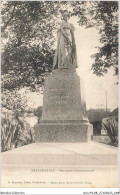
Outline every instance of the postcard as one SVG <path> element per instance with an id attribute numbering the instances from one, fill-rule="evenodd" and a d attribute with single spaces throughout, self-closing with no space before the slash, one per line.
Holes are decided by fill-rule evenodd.
<path id="1" fill-rule="evenodd" d="M 1 1 L 1 37 L 2 41 L 1 50 L 1 92 L 2 96 L 1 109 L 1 185 L 2 189 L 25 188 L 83 188 L 87 189 L 102 188 L 110 189 L 119 187 L 118 144 L 119 140 L 118 133 L 118 68 L 118 30 L 119 24 L 118 19 L 119 5 L 118 1 L 9 1 Z"/>

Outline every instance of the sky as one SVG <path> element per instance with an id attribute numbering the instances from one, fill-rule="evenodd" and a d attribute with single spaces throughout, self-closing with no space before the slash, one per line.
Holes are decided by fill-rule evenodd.
<path id="1" fill-rule="evenodd" d="M 91 55 L 96 53 L 97 52 L 97 48 L 95 47 L 99 46 L 99 36 L 98 32 L 95 28 L 87 29 L 83 28 L 85 27 L 80 27 L 77 23 L 76 17 L 72 17 L 69 22 L 73 24 L 75 28 L 75 38 L 77 50 L 77 56 L 78 64 L 79 68 L 76 69 L 77 74 L 83 79 L 85 88 L 86 98 L 86 103 L 87 109 L 94 108 L 106 108 L 106 93 L 107 95 L 107 106 L 111 111 L 118 107 L 118 85 L 114 84 L 117 82 L 117 77 L 112 75 L 114 74 L 113 69 L 109 69 L 108 73 L 103 76 L 105 77 L 99 77 L 97 76 L 90 70 L 93 62 L 94 62 L 94 59 L 91 59 Z M 42 106 L 43 102 L 43 95 L 33 92 L 35 93 L 27 93 L 26 96 L 29 108 L 30 107 L 34 107 Z M 23 90 L 20 92 L 24 92 L 24 88 Z"/>
<path id="2" fill-rule="evenodd" d="M 77 72 L 84 82 L 86 95 L 86 101 L 87 109 L 92 108 L 105 108 L 106 106 L 106 95 L 105 95 L 107 92 L 107 107 L 111 109 L 111 110 L 115 109 L 118 105 L 118 85 L 114 84 L 117 82 L 117 77 L 113 76 L 114 72 L 112 68 L 110 69 L 109 69 L 108 73 L 103 76 L 105 77 L 99 77 L 97 76 L 90 70 L 95 59 L 91 59 L 91 55 L 96 53 L 97 52 L 97 48 L 95 47 L 99 46 L 99 36 L 98 32 L 95 28 L 87 29 L 83 27 L 78 26 L 77 22 L 73 21 L 76 29 L 75 33 L 75 37 L 77 49 L 78 63 L 79 67 L 77 70 Z"/>

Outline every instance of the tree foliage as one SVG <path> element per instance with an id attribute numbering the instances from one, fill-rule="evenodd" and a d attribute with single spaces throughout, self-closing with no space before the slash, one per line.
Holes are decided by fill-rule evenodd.
<path id="1" fill-rule="evenodd" d="M 71 8 L 71 16 L 77 16 L 79 25 L 85 26 L 87 28 L 97 27 L 100 35 L 100 45 L 98 48 L 98 52 L 92 56 L 94 58 L 94 62 L 92 66 L 93 73 L 100 76 L 107 72 L 108 67 L 114 67 L 115 71 L 115 74 L 118 74 L 118 7 L 118 1 L 111 2 L 113 1 L 75 1 L 71 2 L 67 1 L 56 2 L 50 1 L 7 1 L 2 4 L 1 16 L 2 14 L 2 41 L 3 39 L 2 48 L 2 85 L 3 89 L 13 90 L 13 89 L 22 87 L 26 86 L 31 88 L 35 90 L 36 86 L 41 86 L 44 82 L 44 77 L 46 73 L 51 71 L 53 62 L 54 55 L 54 51 L 55 33 L 57 30 L 60 20 L 60 14 L 63 9 Z"/>
<path id="2" fill-rule="evenodd" d="M 89 28 L 96 27 L 100 35 L 100 46 L 98 47 L 98 51 L 97 53 L 92 55 L 93 59 L 94 57 L 94 62 L 92 66 L 93 74 L 94 72 L 97 76 L 101 76 L 105 73 L 107 73 L 108 68 L 113 67 L 114 67 L 115 76 L 116 75 L 118 75 L 118 2 L 116 1 L 98 1 L 92 2 L 94 1 L 86 2 L 82 2 L 82 3 L 78 1 L 78 2 L 73 3 L 74 8 L 73 13 L 73 15 L 77 15 L 79 18 L 79 22 L 78 20 L 79 25 L 86 26 L 84 27 Z"/>
<path id="3" fill-rule="evenodd" d="M 58 9 L 57 5 L 52 2 L 46 2 L 42 1 L 30 2 L 23 1 L 19 2 L 15 1 L 11 1 L 3 3 L 2 10 L 2 35 L 3 39 L 2 58 L 2 67 L 3 83 L 3 87 L 10 90 L 19 87 L 29 86 L 35 88 L 35 84 L 42 84 L 44 79 L 44 75 L 46 71 L 50 71 L 53 63 L 53 59 L 54 53 L 53 45 L 55 38 L 53 35 L 55 30 L 57 26 L 56 21 L 56 13 Z M 7 79 L 6 81 L 5 76 Z"/>
<path id="4" fill-rule="evenodd" d="M 3 90 L 2 95 L 2 107 L 9 110 L 13 110 L 17 112 L 25 112 L 23 111 L 27 110 L 28 106 L 27 105 L 27 101 L 25 97 L 20 95 L 18 92 L 18 90 L 14 90 L 16 89 L 12 90 Z"/>

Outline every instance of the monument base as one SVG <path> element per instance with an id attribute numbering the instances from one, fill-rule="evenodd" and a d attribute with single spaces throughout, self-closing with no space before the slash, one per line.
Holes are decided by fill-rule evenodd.
<path id="1" fill-rule="evenodd" d="M 40 123 L 35 126 L 35 141 L 38 142 L 86 142 L 91 140 L 92 138 L 93 133 L 93 129 L 92 125 L 88 123 L 84 123 L 79 121 L 64 121 L 63 123 L 59 121 L 60 122 L 58 122 L 45 121 Z"/>

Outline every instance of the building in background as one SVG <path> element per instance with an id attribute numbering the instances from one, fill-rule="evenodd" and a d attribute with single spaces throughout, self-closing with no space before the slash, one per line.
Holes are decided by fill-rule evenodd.
<path id="1" fill-rule="evenodd" d="M 93 135 L 101 135 L 102 123 L 103 118 L 105 118 L 110 115 L 110 111 L 108 108 L 106 113 L 106 109 L 100 108 L 101 109 L 97 108 L 99 109 L 89 109 L 87 112 L 88 118 L 90 122 L 93 126 Z"/>

